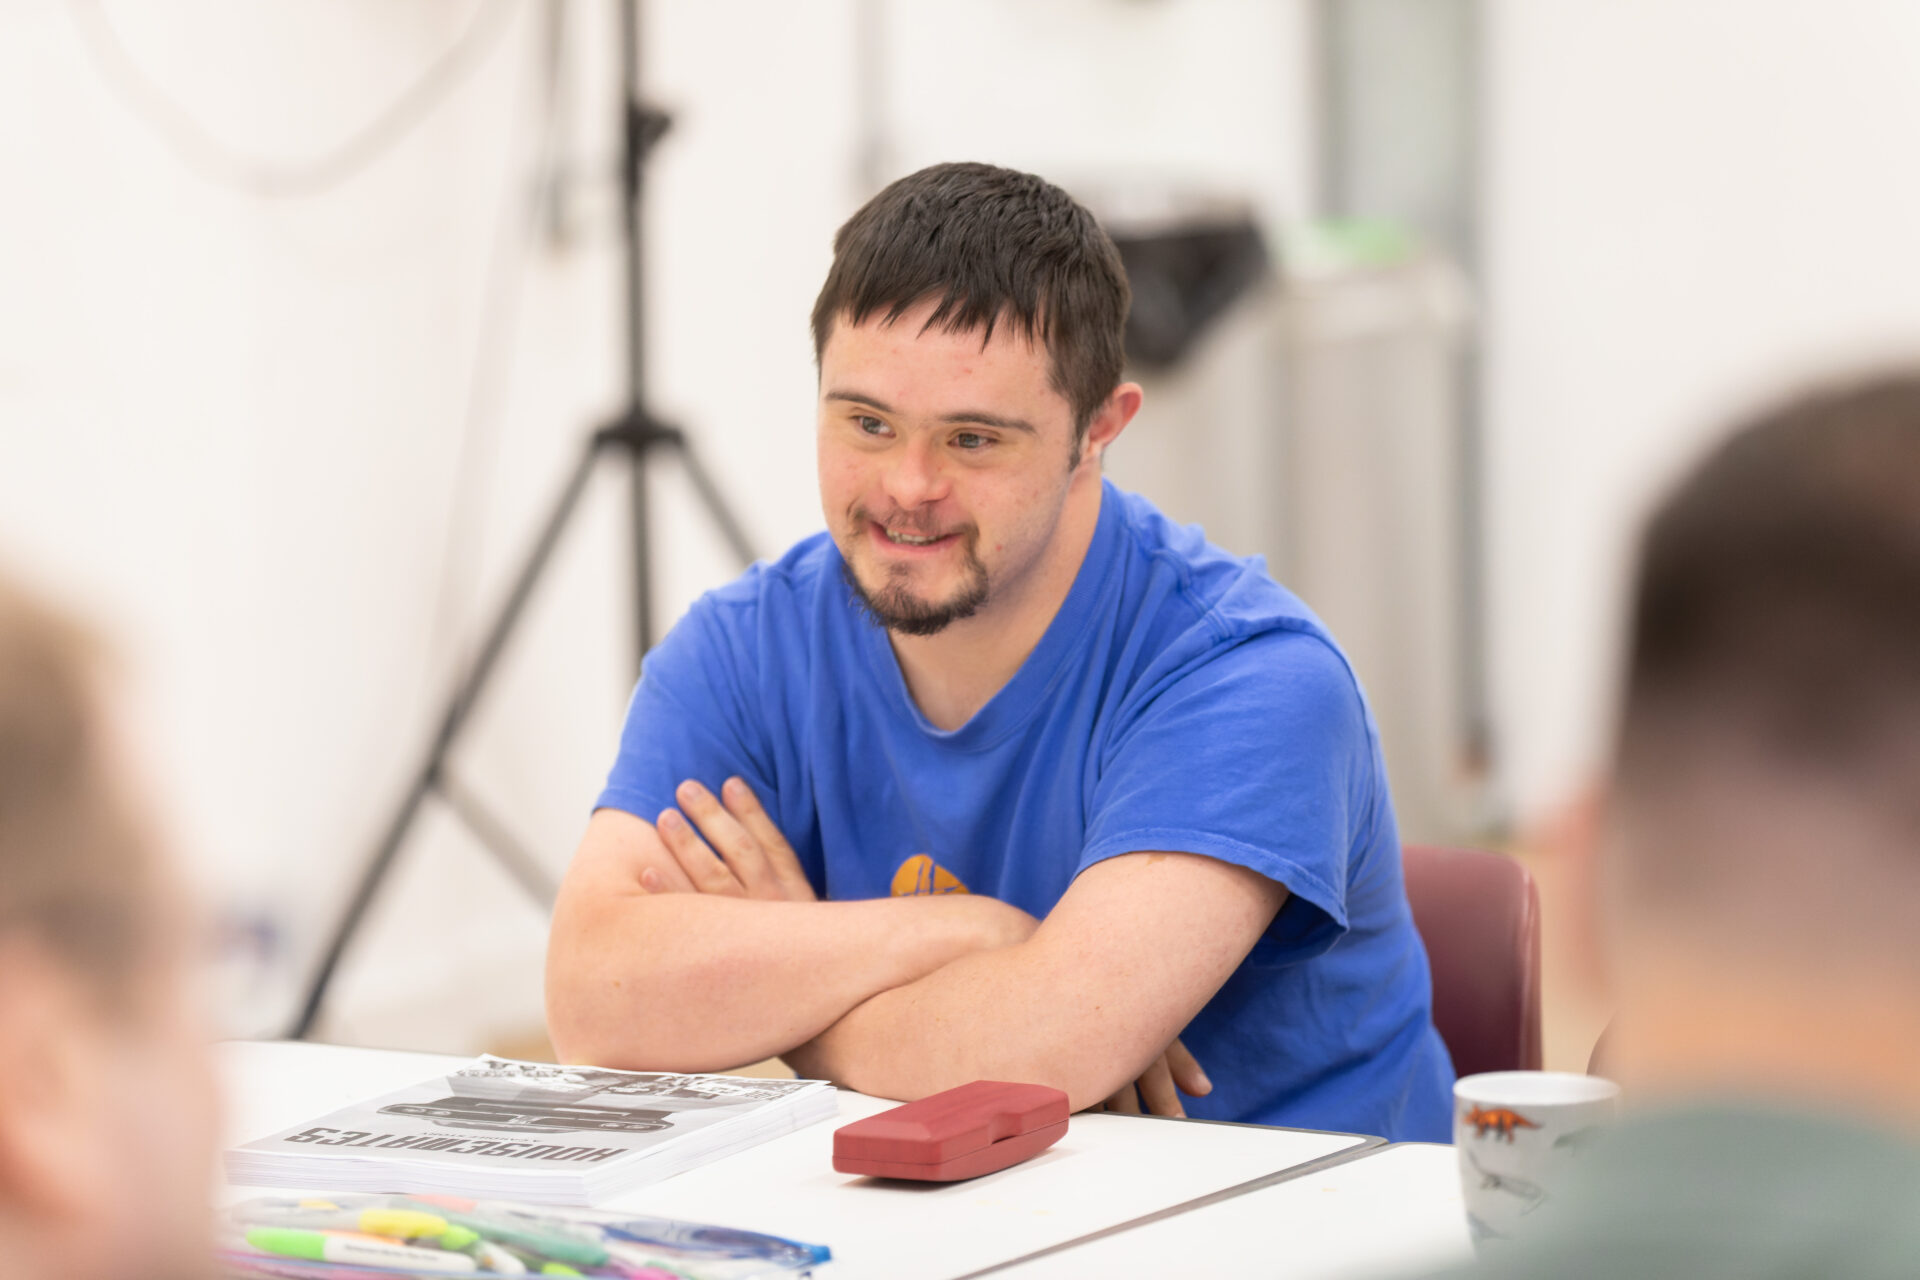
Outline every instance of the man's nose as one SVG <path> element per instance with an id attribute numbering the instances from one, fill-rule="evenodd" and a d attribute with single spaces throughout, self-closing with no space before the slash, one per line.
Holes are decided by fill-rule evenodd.
<path id="1" fill-rule="evenodd" d="M 935 442 L 922 435 L 906 441 L 891 460 L 885 479 L 885 485 L 888 497 L 901 508 L 908 509 L 936 501 L 946 496 L 949 482 L 942 467 Z"/>

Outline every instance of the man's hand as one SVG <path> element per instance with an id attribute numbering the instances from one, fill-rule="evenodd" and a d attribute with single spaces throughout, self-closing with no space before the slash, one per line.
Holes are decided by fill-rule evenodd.
<path id="1" fill-rule="evenodd" d="M 860 1004 L 979 950 L 1003 950 L 1030 937 L 1038 924 L 1015 907 L 981 896 L 958 894 L 848 901 L 791 901 L 786 896 L 813 898 L 789 846 L 744 803 L 728 808 L 715 802 L 706 837 L 677 856 L 651 822 L 611 807 L 596 812 L 562 886 L 549 935 L 547 978 L 549 1032 L 563 1060 L 637 1070 L 711 1072 L 761 1060 L 818 1036 Z M 749 834 L 768 871 L 766 879 L 730 834 L 720 845 L 733 851 L 746 881 L 707 842 L 730 822 Z M 698 892 L 680 861 L 686 857 L 715 892 Z M 703 808 L 696 793 L 689 808 Z"/>
<path id="2" fill-rule="evenodd" d="M 723 785 L 720 799 L 695 780 L 684 781 L 675 791 L 682 810 L 668 809 L 661 813 L 654 827 L 676 862 L 680 878 L 649 866 L 640 875 L 641 886 L 650 893 L 693 892 L 779 901 L 812 902 L 817 899 L 791 847 L 742 778 L 731 777 Z"/>
<path id="3" fill-rule="evenodd" d="M 1178 1092 L 1184 1092 L 1190 1096 L 1204 1096 L 1212 1090 L 1210 1081 L 1196 1060 L 1177 1037 L 1164 1053 L 1153 1062 L 1137 1081 L 1122 1088 L 1104 1103 L 1105 1111 L 1178 1117 L 1186 1116 Z"/>

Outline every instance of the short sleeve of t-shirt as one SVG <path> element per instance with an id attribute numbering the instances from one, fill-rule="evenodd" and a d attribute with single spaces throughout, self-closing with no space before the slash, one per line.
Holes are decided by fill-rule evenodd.
<path id="1" fill-rule="evenodd" d="M 1320 637 L 1300 630 L 1268 631 L 1214 652 L 1154 694 L 1110 741 L 1103 757 L 1078 872 L 1106 858 L 1141 851 L 1189 852 L 1243 865 L 1286 886 L 1290 896 L 1249 959 L 1256 963 L 1292 963 L 1325 952 L 1347 928 L 1348 859 L 1371 819 L 1373 744 L 1359 689 L 1344 660 Z"/>
<path id="2" fill-rule="evenodd" d="M 630 703 L 617 757 L 596 806 L 622 809 L 652 822 L 664 809 L 675 806 L 674 789 L 690 777 L 716 791 L 728 776 L 740 775 L 771 810 L 773 769 L 762 716 L 750 713 L 756 692 L 743 684 L 740 672 L 753 669 L 740 650 L 751 637 L 751 629 L 727 613 L 743 607 L 708 596 L 699 601 L 643 660 L 642 674 Z"/>

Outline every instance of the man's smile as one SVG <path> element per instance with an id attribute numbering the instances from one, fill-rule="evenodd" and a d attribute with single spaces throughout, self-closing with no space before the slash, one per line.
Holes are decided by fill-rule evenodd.
<path id="1" fill-rule="evenodd" d="M 867 522 L 869 532 L 875 542 L 885 546 L 894 553 L 912 556 L 941 549 L 960 539 L 961 533 L 957 531 L 939 534 L 915 532 L 910 530 L 890 528 L 870 518 Z"/>

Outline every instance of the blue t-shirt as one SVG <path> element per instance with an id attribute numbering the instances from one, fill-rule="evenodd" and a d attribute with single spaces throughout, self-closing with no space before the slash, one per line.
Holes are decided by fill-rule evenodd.
<path id="1" fill-rule="evenodd" d="M 913 704 L 886 636 L 851 600 L 837 547 L 822 533 L 702 598 L 647 658 L 601 804 L 653 820 L 687 777 L 713 788 L 735 773 L 751 784 L 823 898 L 858 899 L 914 892 L 983 892 L 1045 917 L 1081 870 L 1108 857 L 1139 851 L 1186 851 L 1249 867 L 1285 885 L 1290 895 L 1263 937 L 1181 1036 L 1215 1084 L 1212 1094 L 1184 1103 L 1192 1116 L 1379 1134 L 1393 1140 L 1449 1140 L 1451 1063 L 1431 1022 L 1429 967 L 1404 894 L 1396 826 L 1375 730 L 1354 675 L 1320 622 L 1254 560 L 1237 559 L 1206 543 L 1197 527 L 1176 527 L 1145 500 L 1105 484 L 1095 536 L 1065 603 L 1017 674 L 963 727 L 938 730 Z"/>

